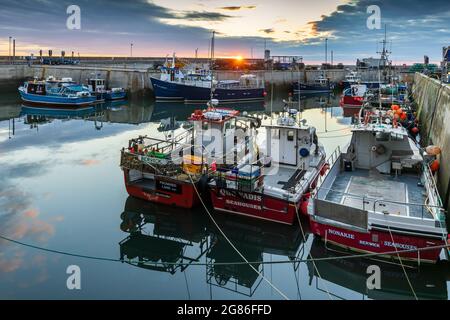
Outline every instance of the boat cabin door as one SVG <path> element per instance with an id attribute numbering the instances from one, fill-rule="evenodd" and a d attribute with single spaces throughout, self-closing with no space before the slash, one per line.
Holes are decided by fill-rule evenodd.
<path id="1" fill-rule="evenodd" d="M 297 166 L 297 130 L 293 129 L 280 129 L 280 137 L 279 144 L 280 142 L 279 151 L 280 152 L 279 159 L 280 164 L 292 165 Z"/>

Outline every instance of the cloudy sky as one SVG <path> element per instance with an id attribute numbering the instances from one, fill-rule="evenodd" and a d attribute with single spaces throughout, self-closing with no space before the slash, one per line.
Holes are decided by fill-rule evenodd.
<path id="1" fill-rule="evenodd" d="M 19 54 L 37 53 L 39 49 L 80 53 L 86 55 L 126 56 L 130 54 L 130 43 L 134 43 L 133 56 L 162 56 L 176 52 L 178 56 L 193 56 L 197 47 L 199 56 L 208 56 L 208 45 L 212 30 L 217 31 L 216 56 L 229 57 L 239 56 L 250 57 L 262 57 L 265 43 L 274 55 L 302 55 L 306 62 L 322 62 L 325 58 L 324 39 L 329 38 L 329 49 L 334 51 L 334 62 L 353 63 L 356 58 L 375 56 L 384 31 L 367 27 L 367 20 L 371 14 L 366 12 L 369 6 L 376 5 L 380 8 L 382 26 L 386 23 L 394 64 L 423 61 L 423 55 L 428 55 L 434 63 L 440 61 L 442 47 L 450 44 L 450 0 L 286 0 L 134 0 L 83 0 L 79 1 L 43 0 L 0 0 L 0 54 L 8 54 L 8 36 L 17 38 L 17 50 Z M 70 30 L 66 27 L 67 7 L 74 4 L 81 8 L 81 30 Z"/>

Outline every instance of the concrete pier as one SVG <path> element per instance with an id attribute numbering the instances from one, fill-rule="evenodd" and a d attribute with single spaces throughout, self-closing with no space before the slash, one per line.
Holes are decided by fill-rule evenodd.
<path id="1" fill-rule="evenodd" d="M 437 185 L 446 209 L 450 209 L 450 86 L 438 80 L 430 78 L 417 72 L 414 79 L 413 92 L 414 99 L 418 105 L 418 115 L 421 126 L 421 136 L 425 145 L 429 145 L 433 144 L 439 146 L 442 151 L 440 158 L 440 168 L 437 174 Z"/>
<path id="2" fill-rule="evenodd" d="M 76 65 L 78 66 L 64 66 L 36 65 L 30 66 L 22 64 L 20 65 L 0 65 L 0 85 L 6 82 L 19 83 L 26 78 L 42 78 L 50 76 L 54 76 L 58 78 L 65 77 L 72 77 L 75 81 L 85 83 L 87 79 L 99 75 L 107 81 L 108 86 L 113 87 L 122 87 L 128 90 L 132 94 L 144 93 L 151 90 L 151 85 L 149 80 L 150 76 L 158 76 L 158 71 L 150 69 L 126 67 L 118 65 L 114 67 L 102 65 L 94 66 Z M 286 71 L 272 71 L 263 70 L 259 71 L 249 71 L 257 75 L 259 79 L 265 82 L 266 88 L 270 89 L 271 84 L 282 87 L 287 86 L 296 81 L 314 81 L 324 72 L 320 70 Z M 326 70 L 326 76 L 332 81 L 337 83 L 345 79 L 345 76 L 348 71 L 344 69 L 333 69 L 331 70 Z M 237 79 L 244 73 L 241 71 L 216 71 L 218 80 L 230 79 L 229 80 Z M 373 70 L 366 70 L 361 72 L 363 79 L 378 80 L 378 72 Z"/>

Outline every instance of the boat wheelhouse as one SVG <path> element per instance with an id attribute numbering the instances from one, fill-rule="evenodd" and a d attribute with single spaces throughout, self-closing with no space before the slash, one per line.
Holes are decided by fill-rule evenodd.
<path id="1" fill-rule="evenodd" d="M 276 120 L 275 124 L 265 125 L 266 135 L 265 149 L 258 150 L 257 161 L 242 161 L 230 166 L 219 167 L 213 179 L 209 184 L 212 202 L 215 210 L 240 215 L 287 224 L 294 224 L 300 211 L 305 214 L 310 192 L 315 188 L 318 177 L 325 168 L 325 153 L 322 146 L 318 142 L 315 128 L 305 125 L 306 121 L 298 122 L 296 110 L 291 110 Z"/>
<path id="2" fill-rule="evenodd" d="M 96 96 L 98 101 L 104 101 L 121 100 L 126 98 L 126 92 L 124 88 L 112 88 L 108 90 L 106 84 L 106 80 L 101 78 L 91 78 L 93 79 L 88 79 L 88 83 L 87 87 L 92 94 Z"/>
<path id="3" fill-rule="evenodd" d="M 418 261 L 435 262 L 439 259 L 441 253 L 448 253 L 441 247 L 446 245 L 447 235 L 444 211 L 429 165 L 416 144 L 408 135 L 408 131 L 391 118 L 386 112 L 366 112 L 363 120 L 353 127 L 351 141 L 344 153 L 337 150 L 329 161 L 332 165 L 326 177 L 319 181 L 320 185 L 314 194 L 308 210 L 312 232 L 321 238 L 326 242 L 360 252 L 374 253 L 387 257 Z"/>
<path id="4" fill-rule="evenodd" d="M 377 81 L 366 81 L 362 80 L 360 73 L 356 71 L 352 70 L 351 70 L 345 75 L 345 79 L 341 82 L 342 87 L 345 89 L 351 88 L 354 85 L 364 85 L 369 89 L 375 89 L 379 88 L 381 82 Z"/>

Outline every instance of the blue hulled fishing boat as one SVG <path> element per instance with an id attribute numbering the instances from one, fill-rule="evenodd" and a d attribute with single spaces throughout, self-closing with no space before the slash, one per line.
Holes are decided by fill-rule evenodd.
<path id="1" fill-rule="evenodd" d="M 166 64 L 161 70 L 161 74 L 159 79 L 152 77 L 150 78 L 155 96 L 157 101 L 176 101 L 188 103 L 202 103 L 210 101 L 212 99 L 218 99 L 221 103 L 232 102 L 244 102 L 264 100 L 266 94 L 264 88 L 264 82 L 259 80 L 255 75 L 247 74 L 242 75 L 238 80 L 227 80 L 217 81 L 211 71 L 214 65 L 214 33 L 211 46 L 211 65 L 210 70 L 203 70 L 195 69 L 184 74 L 180 69 L 176 67 L 175 58 L 174 54 L 171 65 Z"/>
<path id="2" fill-rule="evenodd" d="M 91 105 L 97 101 L 97 98 L 89 92 L 88 88 L 78 84 L 76 84 L 69 78 L 58 80 L 51 78 L 44 81 L 37 81 L 37 80 L 25 82 L 23 86 L 19 87 L 18 91 L 23 101 L 28 104 L 37 105 L 42 105 L 66 108 L 85 106 Z"/>
<path id="3" fill-rule="evenodd" d="M 246 102 L 264 100 L 265 96 L 265 91 L 262 83 L 260 83 L 255 75 L 247 74 L 241 76 L 239 80 L 235 81 L 231 80 L 225 81 L 217 81 L 213 80 L 208 82 L 203 82 L 202 86 L 198 85 L 198 83 L 195 85 L 187 83 L 180 85 L 180 91 L 184 98 L 185 103 L 201 103 L 214 99 L 218 99 L 221 103 L 234 102 Z"/>
<path id="4" fill-rule="evenodd" d="M 305 93 L 317 93 L 330 92 L 332 91 L 334 87 L 333 86 L 330 82 L 328 78 L 327 78 L 323 75 L 311 82 L 312 83 L 294 82 L 292 85 L 292 90 L 294 94 Z"/>
<path id="5" fill-rule="evenodd" d="M 88 79 L 88 84 L 87 86 L 90 92 L 97 97 L 97 100 L 102 101 L 122 100 L 126 98 L 126 90 L 123 88 L 115 88 L 107 89 L 106 83 L 105 79 L 99 78 L 94 78 L 92 79 Z"/>

